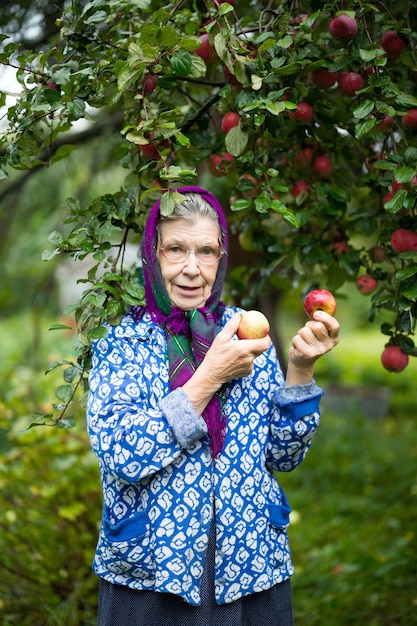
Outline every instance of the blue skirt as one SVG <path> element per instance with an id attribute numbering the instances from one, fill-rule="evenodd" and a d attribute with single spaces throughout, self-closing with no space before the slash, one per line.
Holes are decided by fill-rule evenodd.
<path id="1" fill-rule="evenodd" d="M 265 626 L 294 626 L 291 587 L 289 579 L 272 587 L 268 590 L 245 596 L 232 603 L 219 605 L 215 603 L 214 584 L 214 565 L 215 537 L 213 525 L 210 535 L 206 564 L 201 586 L 202 606 L 192 606 L 176 595 L 151 591 L 140 591 L 119 585 L 115 585 L 100 578 L 98 616 L 98 626 Z"/>

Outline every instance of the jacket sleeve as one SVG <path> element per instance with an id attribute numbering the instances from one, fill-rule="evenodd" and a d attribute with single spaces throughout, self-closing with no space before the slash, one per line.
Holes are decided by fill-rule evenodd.
<path id="1" fill-rule="evenodd" d="M 304 385 L 284 386 L 285 379 L 278 364 L 270 380 L 275 381 L 272 385 L 272 401 L 270 425 L 270 442 L 268 448 L 267 464 L 270 469 L 287 472 L 292 470 L 299 465 L 306 456 L 320 421 L 320 400 L 323 392 L 316 384 L 314 380 L 310 383 Z"/>
<path id="2" fill-rule="evenodd" d="M 148 342 L 116 337 L 111 329 L 107 338 L 98 340 L 93 347 L 93 358 L 89 381 L 90 390 L 87 405 L 87 427 L 92 447 L 103 469 L 119 480 L 129 483 L 136 482 L 157 472 L 177 459 L 184 449 L 193 447 L 207 432 L 204 420 L 196 414 L 185 393 L 180 389 L 169 392 L 167 368 L 160 366 L 164 364 L 164 357 L 155 353 Z"/>

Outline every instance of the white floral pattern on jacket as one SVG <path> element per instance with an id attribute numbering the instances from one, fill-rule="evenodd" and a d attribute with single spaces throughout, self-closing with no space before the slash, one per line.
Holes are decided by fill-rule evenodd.
<path id="1" fill-rule="evenodd" d="M 287 534 L 290 507 L 276 477 L 276 471 L 291 471 L 304 459 L 319 421 L 319 403 L 322 391 L 314 384 L 284 388 L 284 379 L 273 347 L 256 359 L 252 374 L 231 383 L 224 409 L 227 416 L 227 432 L 223 450 L 213 463 L 204 419 L 197 416 L 182 389 L 170 391 L 165 337 L 161 329 L 146 315 L 138 322 L 127 314 L 118 326 L 109 328 L 108 337 L 95 341 L 87 410 L 87 424 L 92 447 L 99 460 L 103 491 L 103 518 L 93 567 L 96 574 L 112 582 L 138 589 L 174 593 L 195 605 L 200 604 L 200 586 L 212 518 L 215 514 L 216 534 L 215 587 L 217 603 L 228 603 L 248 594 L 267 589 L 293 574 Z M 221 325 L 238 309 L 227 307 Z"/>

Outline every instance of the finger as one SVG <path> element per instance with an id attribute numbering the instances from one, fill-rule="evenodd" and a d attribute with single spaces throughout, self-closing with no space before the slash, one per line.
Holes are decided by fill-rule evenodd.
<path id="1" fill-rule="evenodd" d="M 231 338 L 235 335 L 240 323 L 241 319 L 241 314 L 236 311 L 231 318 L 224 326 L 219 334 L 222 334 L 226 340 Z"/>
<path id="2" fill-rule="evenodd" d="M 314 320 L 322 323 L 326 327 L 327 333 L 332 339 L 336 339 L 339 337 L 340 329 L 340 325 L 338 321 L 334 317 L 323 311 L 318 310 L 313 314 Z"/>

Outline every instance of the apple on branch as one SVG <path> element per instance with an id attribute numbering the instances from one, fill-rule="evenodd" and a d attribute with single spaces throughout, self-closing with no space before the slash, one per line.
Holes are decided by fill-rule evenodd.
<path id="1" fill-rule="evenodd" d="M 238 339 L 259 339 L 267 336 L 270 330 L 270 326 L 268 321 L 264 314 L 256 310 L 252 310 L 242 313 L 241 320 L 237 332 Z"/>
<path id="2" fill-rule="evenodd" d="M 221 124 L 221 128 L 222 132 L 226 134 L 233 128 L 239 125 L 241 119 L 238 113 L 231 111 L 225 114 L 222 119 Z"/>
<path id="3" fill-rule="evenodd" d="M 343 40 L 349 40 L 354 39 L 358 31 L 358 24 L 356 20 L 348 15 L 342 13 L 338 15 L 331 18 L 329 22 L 328 29 L 331 35 L 334 39 Z"/>
<path id="4" fill-rule="evenodd" d="M 403 371 L 407 366 L 409 362 L 409 355 L 406 353 L 399 347 L 395 345 L 388 345 L 384 350 L 381 355 L 381 362 L 384 368 L 391 372 L 395 372 L 397 373 Z"/>
<path id="5" fill-rule="evenodd" d="M 390 30 L 385 32 L 382 36 L 381 41 L 381 45 L 382 49 L 386 52 L 387 56 L 393 59 L 397 59 L 401 54 L 405 46 L 405 42 L 404 41 L 398 32 Z"/>
<path id="6" fill-rule="evenodd" d="M 349 97 L 354 97 L 356 94 L 356 92 L 362 89 L 364 85 L 364 81 L 361 75 L 355 72 L 350 72 L 346 71 L 340 73 L 338 77 L 338 87 L 341 92 L 345 95 Z"/>
<path id="7" fill-rule="evenodd" d="M 378 284 L 375 278 L 369 275 L 365 274 L 358 277 L 356 281 L 356 285 L 358 289 L 363 295 L 367 295 L 371 293 L 376 289 Z"/>
<path id="8" fill-rule="evenodd" d="M 308 293 L 304 301 L 304 309 L 307 315 L 312 319 L 314 314 L 317 310 L 321 310 L 334 317 L 336 310 L 336 301 L 332 293 L 324 289 L 317 289 Z"/>

